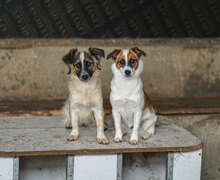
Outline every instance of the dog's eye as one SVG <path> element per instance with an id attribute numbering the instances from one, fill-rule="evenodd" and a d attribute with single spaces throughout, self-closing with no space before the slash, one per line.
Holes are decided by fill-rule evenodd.
<path id="1" fill-rule="evenodd" d="M 92 66 L 92 62 L 90 61 L 86 61 L 86 66 L 88 67 Z"/>
<path id="2" fill-rule="evenodd" d="M 77 68 L 80 68 L 81 67 L 81 63 L 79 62 L 75 64 L 76 69 Z"/>
<path id="3" fill-rule="evenodd" d="M 117 62 L 122 66 L 123 66 L 125 65 L 125 61 L 122 59 Z"/>
<path id="4" fill-rule="evenodd" d="M 133 65 L 135 64 L 136 60 L 132 58 L 130 60 L 130 64 Z"/>

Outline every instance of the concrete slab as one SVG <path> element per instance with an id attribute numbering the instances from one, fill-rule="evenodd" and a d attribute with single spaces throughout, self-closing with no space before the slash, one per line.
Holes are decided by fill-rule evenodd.
<path id="1" fill-rule="evenodd" d="M 138 145 L 131 145 L 128 143 L 131 131 L 123 137 L 123 143 L 113 143 L 114 132 L 112 128 L 109 128 L 105 133 L 110 142 L 110 145 L 102 145 L 97 143 L 96 136 L 96 128 L 94 127 L 80 128 L 80 138 L 76 141 L 67 141 L 67 138 L 71 130 L 65 129 L 61 122 L 61 117 L 12 117 L 8 118 L 2 117 L 0 119 L 1 124 L 0 129 L 0 137 L 1 141 L 0 146 L 0 156 L 20 156 L 43 155 L 54 155 L 77 154 L 101 154 L 118 153 L 141 152 L 163 152 L 190 151 L 200 149 L 202 145 L 200 140 L 184 129 L 169 122 L 166 118 L 160 117 L 156 129 L 156 134 L 151 138 L 147 140 L 142 140 L 141 137 Z M 113 121 L 111 117 L 107 117 L 112 121 Z"/>

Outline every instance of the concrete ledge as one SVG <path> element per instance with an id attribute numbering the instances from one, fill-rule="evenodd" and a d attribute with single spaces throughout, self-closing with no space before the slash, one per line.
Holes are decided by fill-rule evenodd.
<path id="1" fill-rule="evenodd" d="M 150 97 L 180 97 L 203 96 L 220 96 L 220 63 L 219 59 L 220 55 L 220 38 L 214 39 L 116 39 L 89 40 L 83 39 L 1 39 L 0 44 L 0 100 L 17 99 L 59 99 L 66 98 L 67 94 L 67 70 L 65 66 L 62 62 L 62 56 L 72 48 L 77 47 L 81 50 L 87 50 L 89 46 L 97 47 L 101 47 L 105 50 L 106 54 L 110 53 L 114 48 L 127 48 L 137 46 L 141 48 L 147 53 L 147 57 L 142 59 L 145 63 L 145 68 L 142 75 L 145 89 Z M 110 82 L 112 78 L 112 74 L 109 67 L 113 63 L 112 59 L 107 61 L 103 59 L 101 63 L 103 68 L 101 73 L 101 77 L 103 84 L 103 92 L 104 98 L 108 98 L 110 90 Z"/>
<path id="2" fill-rule="evenodd" d="M 220 96 L 216 97 L 203 97 L 199 98 L 194 97 L 186 98 L 151 98 L 150 100 L 157 114 L 163 115 L 180 114 L 214 114 L 220 113 Z M 14 101 L 0 101 L 0 117 L 8 116 L 57 116 L 61 115 L 61 109 L 66 99 L 54 99 L 56 100 L 50 99 L 52 100 L 40 100 L 18 101 L 20 100 Z M 104 99 L 104 103 L 105 114 L 111 114 L 112 109 L 110 104 L 109 99 Z"/>
<path id="3" fill-rule="evenodd" d="M 213 47 L 220 46 L 220 38 L 208 38 L 204 39 L 194 38 L 164 38 L 144 39 L 146 38 L 136 39 L 85 39 L 75 38 L 73 39 L 1 39 L 0 44 L 0 48 L 5 49 L 3 48 L 14 49 L 18 49 L 35 47 L 40 46 L 73 46 L 71 45 L 78 46 L 93 46 L 93 45 L 106 47 L 107 46 L 113 47 L 118 46 L 128 47 L 139 46 L 165 45 L 174 46 L 178 45 L 181 46 L 185 46 L 189 48 L 193 47 L 194 48 L 209 48 Z"/>

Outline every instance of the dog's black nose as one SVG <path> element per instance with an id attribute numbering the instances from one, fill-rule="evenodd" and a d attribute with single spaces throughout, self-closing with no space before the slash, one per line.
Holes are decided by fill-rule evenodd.
<path id="1" fill-rule="evenodd" d="M 87 75 L 82 75 L 82 79 L 85 80 L 87 80 L 89 76 Z"/>
<path id="2" fill-rule="evenodd" d="M 129 70 L 125 70 L 125 73 L 127 76 L 130 75 L 131 71 Z"/>

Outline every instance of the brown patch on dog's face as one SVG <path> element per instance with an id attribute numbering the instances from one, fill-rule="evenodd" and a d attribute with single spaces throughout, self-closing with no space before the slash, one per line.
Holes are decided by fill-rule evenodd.
<path id="1" fill-rule="evenodd" d="M 130 48 L 128 55 L 127 54 L 128 63 L 130 67 L 135 69 L 135 71 L 138 67 L 139 61 L 139 59 L 136 53 L 131 49 Z"/>
<path id="2" fill-rule="evenodd" d="M 124 67 L 126 63 L 125 57 L 122 51 L 120 51 L 116 57 L 115 60 L 116 68 L 119 69 Z"/>
<path id="3" fill-rule="evenodd" d="M 99 71 L 98 70 L 97 66 L 98 66 L 96 61 L 94 59 L 93 62 L 93 72 Z"/>
<path id="4" fill-rule="evenodd" d="M 115 62 L 116 68 L 119 69 L 122 74 L 127 77 L 131 77 L 138 68 L 139 64 L 139 60 L 142 55 L 146 56 L 145 52 L 136 47 L 135 47 L 128 50 L 124 50 L 116 49 L 107 56 L 107 59 L 112 58 Z"/>
<path id="5" fill-rule="evenodd" d="M 68 74 L 71 74 L 76 75 L 76 72 L 73 64 L 69 64 L 71 65 L 67 65 L 69 66 L 69 70 Z"/>

